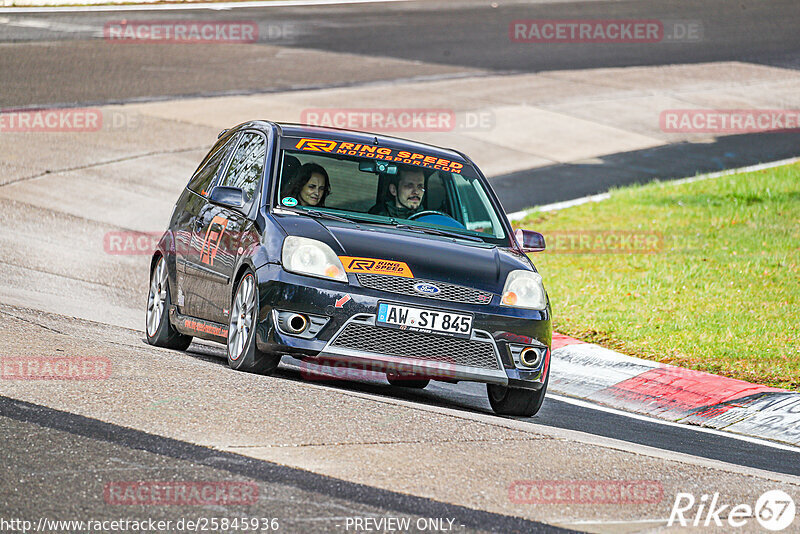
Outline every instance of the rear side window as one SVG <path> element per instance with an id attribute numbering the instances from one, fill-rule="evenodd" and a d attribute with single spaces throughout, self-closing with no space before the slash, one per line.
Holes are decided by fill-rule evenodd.
<path id="1" fill-rule="evenodd" d="M 238 135 L 233 135 L 230 139 L 217 144 L 207 156 L 187 186 L 191 190 L 203 196 L 207 196 L 210 190 L 210 186 L 213 180 L 221 169 L 221 166 L 230 150 L 234 146 Z"/>
<path id="2" fill-rule="evenodd" d="M 266 153 L 266 139 L 262 134 L 250 132 L 243 134 L 237 148 L 234 152 L 226 174 L 217 185 L 241 188 L 245 194 L 245 201 L 250 202 L 253 198 L 264 169 Z"/>

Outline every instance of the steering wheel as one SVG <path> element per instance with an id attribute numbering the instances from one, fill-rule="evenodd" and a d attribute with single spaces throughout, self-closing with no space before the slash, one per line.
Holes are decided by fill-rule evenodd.
<path id="1" fill-rule="evenodd" d="M 432 219 L 430 223 L 460 228 L 465 228 L 465 226 L 453 217 L 440 211 L 434 210 L 426 210 L 416 213 L 415 213 L 408 217 L 408 220 L 416 220 L 425 217 L 429 217 Z"/>

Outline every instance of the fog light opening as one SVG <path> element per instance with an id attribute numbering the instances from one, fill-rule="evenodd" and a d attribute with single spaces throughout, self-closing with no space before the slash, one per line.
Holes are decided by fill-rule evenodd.
<path id="1" fill-rule="evenodd" d="M 305 317 L 299 314 L 291 316 L 288 323 L 290 331 L 294 333 L 300 333 L 306 329 L 308 323 Z"/>
<path id="2" fill-rule="evenodd" d="M 520 362 L 527 367 L 535 368 L 539 366 L 543 358 L 544 350 L 538 350 L 534 348 L 528 347 L 521 351 L 520 356 Z"/>
<path id="3" fill-rule="evenodd" d="M 279 317 L 279 327 L 287 333 L 295 335 L 300 334 L 306 330 L 309 324 L 308 320 L 304 315 L 293 313 L 281 313 Z"/>

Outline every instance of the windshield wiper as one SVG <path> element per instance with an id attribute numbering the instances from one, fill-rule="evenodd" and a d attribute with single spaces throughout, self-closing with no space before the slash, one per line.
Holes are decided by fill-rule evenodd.
<path id="1" fill-rule="evenodd" d="M 314 210 L 302 210 L 307 213 L 313 217 L 322 218 L 326 218 L 332 220 L 336 220 L 341 222 L 356 223 L 357 225 L 357 222 L 347 218 L 336 215 L 326 212 L 322 212 Z"/>
<path id="2" fill-rule="evenodd" d="M 358 227 L 358 222 L 353 220 L 326 212 L 308 209 L 301 210 L 293 209 L 286 210 L 298 214 L 305 214 L 315 218 L 325 218 L 331 220 L 335 220 L 340 222 L 344 222 L 356 224 Z"/>
<path id="3" fill-rule="evenodd" d="M 390 222 L 395 228 L 414 231 L 441 236 L 464 239 L 476 242 L 483 242 L 483 239 L 477 236 L 473 236 L 453 231 L 454 232 L 427 227 L 410 225 L 400 223 L 395 219 L 391 219 Z"/>

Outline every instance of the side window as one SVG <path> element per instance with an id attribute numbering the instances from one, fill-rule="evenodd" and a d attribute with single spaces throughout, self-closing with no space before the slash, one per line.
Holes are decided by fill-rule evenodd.
<path id="1" fill-rule="evenodd" d="M 263 135 L 256 133 L 244 133 L 233 155 L 226 174 L 217 185 L 241 188 L 245 194 L 245 201 L 249 203 L 253 198 L 260 178 L 263 172 L 266 153 L 266 139 Z"/>
<path id="2" fill-rule="evenodd" d="M 224 162 L 225 156 L 235 144 L 238 135 L 235 135 L 225 142 L 218 143 L 207 156 L 196 173 L 187 186 L 191 190 L 203 196 L 207 196 L 210 189 L 210 185 L 220 169 L 221 164 Z"/>

